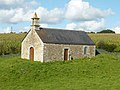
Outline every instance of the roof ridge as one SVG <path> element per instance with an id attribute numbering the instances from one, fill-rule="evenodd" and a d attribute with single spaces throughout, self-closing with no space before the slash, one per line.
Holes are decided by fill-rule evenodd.
<path id="1" fill-rule="evenodd" d="M 84 45 L 82 44 L 87 45 L 95 45 L 93 41 L 91 39 L 87 34 L 86 32 L 82 31 L 67 30 L 62 29 L 64 30 L 59 29 L 47 28 L 41 28 L 41 30 L 36 30 L 36 31 L 43 42 L 46 43 L 61 44 L 71 44 L 78 45 L 76 44 L 80 45 Z"/>
<path id="2" fill-rule="evenodd" d="M 51 30 L 58 30 L 69 31 L 73 31 L 80 32 L 84 32 L 86 31 L 78 30 L 67 29 L 57 28 L 44 28 L 40 27 L 40 29 L 44 29 Z"/>

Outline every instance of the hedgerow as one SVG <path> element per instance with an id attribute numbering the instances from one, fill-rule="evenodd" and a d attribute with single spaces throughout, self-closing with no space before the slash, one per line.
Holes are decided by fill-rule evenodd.
<path id="1" fill-rule="evenodd" d="M 0 34 L 0 55 L 14 54 L 20 53 L 21 49 L 20 50 L 21 46 L 21 43 L 25 35 L 24 33 L 20 34 L 22 33 L 18 34 L 13 33 L 11 34 Z"/>

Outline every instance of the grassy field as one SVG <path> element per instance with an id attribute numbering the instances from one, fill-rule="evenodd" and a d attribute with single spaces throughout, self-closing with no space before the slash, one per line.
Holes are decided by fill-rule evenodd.
<path id="1" fill-rule="evenodd" d="M 98 42 L 103 41 L 108 44 L 114 44 L 118 46 L 120 46 L 120 34 L 89 34 L 89 35 L 93 41 L 97 44 Z"/>
<path id="2" fill-rule="evenodd" d="M 13 54 L 20 53 L 20 52 L 21 48 L 20 50 L 21 44 L 21 43 L 26 34 L 24 33 L 14 34 L 16 33 L 12 33 L 8 34 L 0 34 L 0 55 Z M 91 38 L 95 43 L 96 44 L 101 41 L 103 41 L 108 44 L 113 44 L 117 45 L 117 48 L 116 48 L 119 52 L 120 50 L 120 34 L 89 34 L 89 35 Z"/>
<path id="3" fill-rule="evenodd" d="M 89 35 L 96 45 L 97 48 L 103 49 L 109 52 L 120 52 L 120 34 L 89 34 Z"/>
<path id="4" fill-rule="evenodd" d="M 20 50 L 21 44 L 21 43 L 23 39 L 25 36 L 25 34 L 24 33 L 18 34 L 12 33 L 8 33 L 10 34 L 0 34 L 0 55 L 13 54 L 20 53 L 20 51 L 21 49 Z"/>
<path id="5" fill-rule="evenodd" d="M 20 57 L 19 56 L 15 56 L 1 57 L 0 60 L 0 90 L 119 90 L 120 88 L 120 56 L 112 54 L 112 55 L 105 54 L 103 55 L 99 55 L 90 59 L 91 58 L 82 59 L 66 62 L 56 62 L 42 63 L 38 62 L 30 63 L 29 61 L 20 59 Z"/>

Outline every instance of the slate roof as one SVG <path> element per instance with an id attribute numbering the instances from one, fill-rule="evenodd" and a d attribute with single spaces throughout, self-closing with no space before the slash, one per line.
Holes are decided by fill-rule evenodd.
<path id="1" fill-rule="evenodd" d="M 87 34 L 87 33 L 83 31 L 79 31 L 67 30 L 59 29 L 45 28 L 40 28 L 40 30 L 36 30 L 37 33 L 43 42 L 44 43 L 59 44 L 67 44 L 82 45 L 95 45 L 93 41 L 91 39 Z"/>

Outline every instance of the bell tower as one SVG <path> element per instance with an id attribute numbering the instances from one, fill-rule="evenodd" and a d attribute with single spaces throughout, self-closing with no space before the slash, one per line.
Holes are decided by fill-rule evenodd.
<path id="1" fill-rule="evenodd" d="M 39 26 L 39 21 L 40 17 L 39 19 L 37 15 L 35 11 L 33 18 L 31 18 L 32 20 L 32 25 L 31 25 L 33 29 L 39 29 L 40 25 Z"/>

